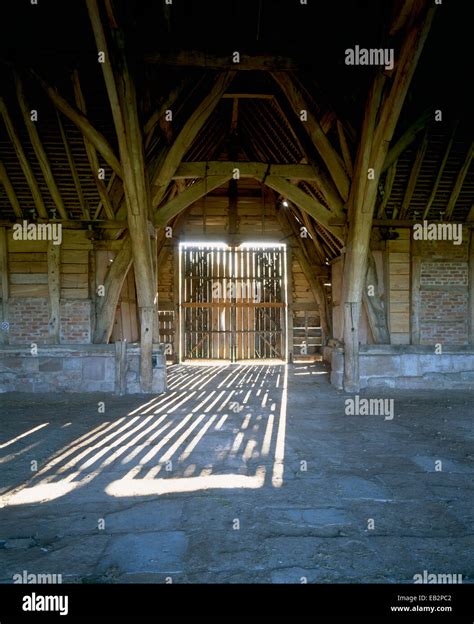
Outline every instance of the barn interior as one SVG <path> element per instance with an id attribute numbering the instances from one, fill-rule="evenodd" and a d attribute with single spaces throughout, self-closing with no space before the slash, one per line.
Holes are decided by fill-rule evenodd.
<path id="1" fill-rule="evenodd" d="M 463 491 L 472 496 L 472 406 L 469 396 L 474 384 L 474 186 L 473 100 L 469 80 L 469 20 L 467 7 L 428 0 L 349 0 L 333 2 L 289 0 L 178 1 L 44 0 L 11 4 L 1 25 L 0 82 L 0 397 L 5 435 L 5 544 L 13 544 L 1 577 L 7 581 L 20 562 L 33 571 L 44 565 L 70 579 L 161 581 L 171 573 L 188 582 L 250 581 L 297 582 L 303 576 L 318 581 L 405 581 L 430 565 L 472 576 L 468 528 L 473 523 Z M 228 525 L 233 518 L 248 518 L 262 504 L 262 528 L 237 546 Z M 214 543 L 204 527 L 188 518 L 216 512 L 220 538 Z M 330 564 L 308 559 L 300 540 L 328 555 Z M 381 540 L 370 542 L 369 515 L 381 518 Z M 350 413 L 347 401 L 365 398 L 369 412 Z M 347 553 L 359 539 L 364 573 Z M 128 517 L 124 506 L 131 500 L 151 512 Z M 105 530 L 95 530 L 98 500 L 106 511 Z M 63 544 L 85 543 L 72 572 L 73 551 Z M 272 495 L 286 508 L 281 520 L 273 516 Z M 85 530 L 78 515 L 85 497 L 89 529 Z M 146 517 L 156 518 L 158 529 L 146 526 Z M 274 546 L 287 563 L 281 570 Z M 436 553 L 428 544 L 439 536 Z M 382 411 L 394 399 L 395 410 Z"/>

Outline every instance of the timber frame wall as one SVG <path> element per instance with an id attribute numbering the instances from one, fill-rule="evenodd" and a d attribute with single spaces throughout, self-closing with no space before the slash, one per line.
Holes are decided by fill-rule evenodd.
<path id="1" fill-rule="evenodd" d="M 12 344 L 104 344 L 126 338 L 139 341 L 141 391 L 153 391 L 153 348 L 158 342 L 176 341 L 176 269 L 177 244 L 200 232 L 206 240 L 224 234 L 230 244 L 245 238 L 289 242 L 291 260 L 290 325 L 305 329 L 320 321 L 323 342 L 343 350 L 343 387 L 351 393 L 360 389 L 360 345 L 472 345 L 474 332 L 472 223 L 474 214 L 472 130 L 463 119 L 449 119 L 439 140 L 436 127 L 439 111 L 434 103 L 412 120 L 407 98 L 438 8 L 431 0 L 391 2 L 380 28 L 385 46 L 394 50 L 394 68 L 374 67 L 366 90 L 357 94 L 360 118 L 349 122 L 338 103 L 334 105 L 293 59 L 263 55 L 207 54 L 201 51 L 151 52 L 137 58 L 132 52 L 134 36 L 126 19 L 130 4 L 115 0 L 86 0 L 85 7 L 97 55 L 94 84 L 108 100 L 108 119 L 99 116 L 104 101 L 90 103 L 90 68 L 70 71 L 66 62 L 59 70 L 69 74 L 69 91 L 61 74 L 57 88 L 32 62 L 5 62 L 7 93 L 0 98 L 1 134 L 0 180 L 1 196 L 0 246 L 2 342 Z M 413 225 L 422 219 L 439 220 L 463 223 L 463 243 L 413 241 Z M 14 241 L 11 228 L 24 220 L 37 224 L 62 224 L 64 237 L 61 246 L 41 240 Z M 429 162 L 437 162 L 435 178 L 428 183 L 425 173 Z M 155 68 L 167 84 L 157 96 Z M 245 74 L 255 81 L 251 90 L 239 89 Z"/>

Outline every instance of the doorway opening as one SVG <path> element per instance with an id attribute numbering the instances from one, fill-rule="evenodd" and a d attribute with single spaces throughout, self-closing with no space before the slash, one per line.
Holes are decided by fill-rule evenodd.
<path id="1" fill-rule="evenodd" d="M 287 322 L 287 261 L 286 244 L 245 243 L 235 246 L 225 244 L 191 243 L 181 243 L 179 253 L 179 306 L 180 312 L 179 361 L 208 360 L 222 360 L 230 362 L 257 360 L 287 360 L 288 355 Z"/>

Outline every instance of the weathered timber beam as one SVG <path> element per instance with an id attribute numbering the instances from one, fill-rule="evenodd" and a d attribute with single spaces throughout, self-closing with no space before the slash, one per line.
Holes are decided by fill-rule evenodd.
<path id="1" fill-rule="evenodd" d="M 129 236 L 121 242 L 121 247 L 110 266 L 107 273 L 103 284 L 105 293 L 103 297 L 97 297 L 96 323 L 93 343 L 108 343 L 112 333 L 117 305 L 124 281 L 131 266 L 132 262 L 132 248 Z"/>
<path id="2" fill-rule="evenodd" d="M 426 132 L 418 148 L 412 167 L 402 203 L 400 214 L 400 218 L 403 219 L 407 213 L 414 193 L 425 154 L 427 149 L 428 143 Z"/>
<path id="3" fill-rule="evenodd" d="M 20 139 L 11 119 L 6 106 L 2 98 L 0 96 L 0 113 L 3 117 L 7 132 L 13 145 L 23 173 L 26 179 L 32 195 L 38 215 L 43 218 L 48 218 L 48 216 L 38 184 L 31 167 L 29 161 L 24 152 Z"/>
<path id="4" fill-rule="evenodd" d="M 343 161 L 330 142 L 319 122 L 312 113 L 310 108 L 294 79 L 290 74 L 279 72 L 272 72 L 272 75 L 298 116 L 303 109 L 307 112 L 307 120 L 303 124 L 326 166 L 343 200 L 348 200 L 350 181 L 344 167 Z"/>
<path id="5" fill-rule="evenodd" d="M 145 150 L 149 145 L 155 128 L 166 112 L 167 110 L 171 109 L 178 99 L 184 94 L 188 87 L 192 85 L 193 81 L 192 76 L 186 75 L 176 88 L 173 88 L 163 100 L 158 108 L 149 118 L 144 127 L 144 140 Z"/>
<path id="6" fill-rule="evenodd" d="M 280 56 L 270 55 L 259 55 L 251 56 L 243 54 L 240 55 L 240 62 L 234 62 L 232 53 L 226 56 L 221 56 L 196 50 L 182 50 L 177 52 L 152 52 L 145 55 L 144 59 L 146 63 L 152 64 L 156 64 L 160 66 L 183 67 L 211 70 L 264 71 L 292 71 L 298 69 L 298 65 L 294 60 Z"/>
<path id="7" fill-rule="evenodd" d="M 402 220 L 400 219 L 374 219 L 372 223 L 373 227 L 378 227 L 404 229 L 408 228 L 412 229 L 415 223 L 421 223 L 421 220 L 407 219 Z M 434 220 L 430 220 L 429 224 L 446 224 L 446 221 Z M 468 222 L 463 222 L 463 227 L 470 228 L 474 227 L 474 226 Z"/>
<path id="8" fill-rule="evenodd" d="M 445 167 L 453 144 L 455 135 L 459 121 L 458 119 L 453 125 L 449 140 L 444 153 L 443 158 L 438 169 L 438 172 L 429 198 L 425 209 L 423 213 L 423 220 L 427 217 L 437 193 L 438 187 L 444 172 Z"/>
<path id="9" fill-rule="evenodd" d="M 81 209 L 83 218 L 88 219 L 90 218 L 89 209 L 88 211 L 87 204 L 82 189 L 79 176 L 72 152 L 62 120 L 59 111 L 56 111 L 58 124 L 63 143 L 67 157 L 69 166 Z"/>
<path id="10" fill-rule="evenodd" d="M 70 229 L 74 230 L 81 229 L 88 229 L 89 225 L 96 229 L 126 229 L 128 225 L 127 221 L 111 220 L 100 220 L 100 221 L 89 219 L 70 220 L 52 219 L 43 219 L 39 218 L 35 220 L 38 223 L 61 223 L 64 230 L 65 229 Z M 19 217 L 15 220 L 0 219 L 0 226 L 11 227 L 13 222 L 21 223 L 21 217 Z"/>
<path id="11" fill-rule="evenodd" d="M 228 173 L 227 175 L 215 176 L 203 179 L 186 188 L 187 189 L 175 196 L 168 202 L 157 210 L 154 221 L 155 227 L 162 227 L 193 203 L 213 190 L 221 186 L 227 182 L 232 178 L 232 173 Z"/>
<path id="12" fill-rule="evenodd" d="M 470 210 L 468 214 L 467 220 L 468 224 L 470 222 L 474 222 L 474 202 L 471 206 Z"/>
<path id="13" fill-rule="evenodd" d="M 114 120 L 123 172 L 124 189 L 127 206 L 127 211 L 138 303 L 140 314 L 140 384 L 143 392 L 151 392 L 153 383 L 152 353 L 153 349 L 153 329 L 157 300 L 156 278 L 153 263 L 149 226 L 151 207 L 148 180 L 146 174 L 141 124 L 139 120 L 137 99 L 135 87 L 124 48 L 123 33 L 113 26 L 112 34 L 119 72 L 115 75 L 112 58 L 101 20 L 97 0 L 85 0 L 98 51 L 104 51 L 105 61 L 101 66 Z M 113 16 L 112 5 L 109 12 Z"/>
<path id="14" fill-rule="evenodd" d="M 12 185 L 4 165 L 0 160 L 0 183 L 2 183 L 5 189 L 8 198 L 13 208 L 16 217 L 22 218 L 23 214 L 15 191 Z"/>
<path id="15" fill-rule="evenodd" d="M 411 145 L 420 131 L 426 128 L 428 121 L 432 114 L 432 109 L 428 108 L 411 124 L 393 146 L 389 149 L 382 168 L 382 173 L 391 167 L 405 150 Z"/>
<path id="16" fill-rule="evenodd" d="M 383 104 L 383 109 L 378 121 L 376 137 L 376 142 L 373 148 L 376 161 L 380 160 L 382 154 L 384 162 L 395 131 L 407 92 L 416 68 L 433 20 L 436 7 L 426 2 L 420 2 L 421 9 L 414 14 L 412 26 L 409 30 L 401 47 L 394 78 L 391 85 L 390 90 Z"/>
<path id="17" fill-rule="evenodd" d="M 32 145 L 49 191 L 56 207 L 59 213 L 63 219 L 67 219 L 68 217 L 61 194 L 57 185 L 47 156 L 38 133 L 35 122 L 31 120 L 31 110 L 27 102 L 23 84 L 18 74 L 15 74 L 15 85 L 18 102 L 22 113 L 23 119 L 29 135 L 30 139 Z"/>
<path id="18" fill-rule="evenodd" d="M 61 112 L 77 126 L 82 133 L 100 154 L 101 154 L 105 161 L 121 179 L 123 175 L 121 165 L 112 148 L 104 136 L 93 126 L 85 115 L 79 110 L 70 104 L 51 86 L 34 72 L 30 72 L 38 81 L 56 108 Z"/>
<path id="19" fill-rule="evenodd" d="M 50 338 L 54 344 L 60 343 L 60 288 L 61 266 L 61 249 L 60 245 L 56 245 L 52 242 L 48 242 L 47 253 L 48 283 L 48 293 L 49 321 L 48 326 Z"/>
<path id="20" fill-rule="evenodd" d="M 226 93 L 222 95 L 222 99 L 255 99 L 274 100 L 275 98 L 274 94 L 252 93 Z"/>
<path id="21" fill-rule="evenodd" d="M 395 161 L 391 166 L 387 172 L 384 187 L 384 191 L 383 198 L 377 213 L 377 218 L 383 218 L 385 211 L 387 205 L 390 198 L 393 186 L 394 181 L 396 176 L 397 164 L 398 161 Z"/>
<path id="22" fill-rule="evenodd" d="M 107 191 L 107 188 L 103 179 L 99 178 L 99 162 L 96 150 L 93 144 L 85 134 L 83 140 L 86 153 L 98 193 L 106 214 L 109 219 L 114 219 L 114 210 Z M 72 75 L 72 79 L 76 103 L 79 110 L 85 115 L 87 110 L 86 105 L 81 86 L 78 72 L 75 70 Z"/>
<path id="23" fill-rule="evenodd" d="M 344 207 L 344 203 L 339 192 L 330 175 L 326 171 L 326 167 L 321 167 L 311 154 L 315 151 L 315 147 L 307 131 L 303 129 L 299 117 L 286 98 L 280 92 L 280 97 L 275 98 L 277 105 L 288 125 L 308 163 L 312 166 L 317 178 L 314 182 L 316 184 L 318 191 L 322 196 L 329 207 L 338 211 L 342 211 Z"/>
<path id="24" fill-rule="evenodd" d="M 317 235 L 310 218 L 308 214 L 304 211 L 300 211 L 302 219 L 309 234 L 315 249 L 316 253 L 321 264 L 324 264 L 326 259 L 327 255 L 319 243 Z"/>
<path id="25" fill-rule="evenodd" d="M 367 266 L 366 286 L 363 290 L 363 301 L 367 314 L 369 324 L 375 344 L 390 344 L 390 334 L 388 329 L 387 316 L 384 304 L 379 292 L 378 279 L 375 260 L 372 253 L 369 250 Z M 368 295 L 368 287 L 373 287 L 373 295 Z"/>
<path id="26" fill-rule="evenodd" d="M 427 2 L 423 2 L 414 9 L 411 21 L 400 47 L 397 64 L 390 82 L 388 92 L 383 95 L 381 87 L 387 79 L 378 71 L 371 89 L 367 103 L 361 142 L 359 147 L 353 181 L 361 180 L 355 193 L 351 187 L 350 223 L 344 265 L 343 286 L 344 318 L 344 387 L 346 391 L 358 391 L 360 387 L 359 364 L 359 325 L 362 297 L 367 268 L 367 260 L 373 216 L 381 172 L 407 92 L 429 31 L 434 14 L 434 7 Z M 375 173 L 373 179 L 367 180 L 366 155 Z"/>
<path id="27" fill-rule="evenodd" d="M 114 214 L 113 207 L 111 202 L 110 193 L 114 184 L 117 179 L 116 175 L 113 171 L 112 174 L 105 188 L 107 198 L 110 202 L 110 207 L 112 211 L 112 217 L 118 218 L 118 214 Z M 104 206 L 104 202 L 101 198 L 93 215 L 94 219 L 97 219 L 101 211 Z M 106 215 L 108 212 L 106 208 Z"/>
<path id="28" fill-rule="evenodd" d="M 348 174 L 350 178 L 352 178 L 353 172 L 353 164 L 352 159 L 346 137 L 343 125 L 339 120 L 336 121 L 340 146 L 343 157 L 344 163 Z"/>
<path id="29" fill-rule="evenodd" d="M 282 210 L 278 210 L 277 216 L 280 226 L 287 237 L 292 239 L 296 245 L 293 248 L 295 255 L 310 286 L 314 298 L 318 305 L 320 314 L 321 326 L 324 341 L 324 336 L 328 336 L 330 332 L 330 321 L 328 304 L 326 294 L 318 278 L 314 273 L 307 257 L 303 241 L 295 227 L 294 221 L 290 220 Z"/>
<path id="30" fill-rule="evenodd" d="M 324 244 L 322 248 L 326 256 L 339 255 L 340 251 L 340 244 L 336 242 L 327 229 L 312 220 L 311 225 L 315 233 Z M 307 183 L 303 183 L 303 185 L 299 187 L 313 198 L 317 200 L 317 196 L 315 195 L 313 190 Z M 334 225 L 333 219 L 330 219 L 330 225 Z M 339 226 L 340 220 L 334 219 L 337 223 Z"/>
<path id="31" fill-rule="evenodd" d="M 330 218 L 334 216 L 326 207 L 293 184 L 282 178 L 268 176 L 263 182 L 268 186 L 282 195 L 291 201 L 301 209 L 309 214 L 320 224 L 330 231 L 339 241 L 343 242 L 343 235 L 341 230 L 329 223 Z"/>
<path id="32" fill-rule="evenodd" d="M 466 156 L 465 160 L 459 172 L 452 192 L 449 200 L 446 212 L 447 219 L 451 219 L 454 209 L 456 203 L 460 193 L 466 176 L 469 170 L 471 162 L 473 158 L 474 154 L 474 142 L 472 142 L 469 147 Z"/>
<path id="33" fill-rule="evenodd" d="M 207 94 L 188 119 L 170 147 L 164 149 L 159 159 L 156 173 L 152 179 L 152 206 L 156 209 L 164 197 L 168 186 L 181 161 L 201 129 L 219 102 L 222 96 L 235 76 L 235 72 L 225 72 L 217 76 Z"/>
<path id="34" fill-rule="evenodd" d="M 393 17 L 390 28 L 389 33 L 390 36 L 394 36 L 401 31 L 403 27 L 407 24 L 409 18 L 413 10 L 413 0 L 396 0 L 393 4 Z"/>
<path id="35" fill-rule="evenodd" d="M 254 178 L 263 180 L 268 175 L 297 180 L 318 180 L 318 174 L 315 170 L 312 165 L 296 164 L 292 165 L 284 164 L 271 164 L 256 162 L 228 161 L 211 161 L 207 162 L 182 162 L 177 169 L 172 179 L 201 178 L 208 176 L 224 175 L 228 173 L 232 175 L 234 170 L 238 169 L 240 177 Z"/>

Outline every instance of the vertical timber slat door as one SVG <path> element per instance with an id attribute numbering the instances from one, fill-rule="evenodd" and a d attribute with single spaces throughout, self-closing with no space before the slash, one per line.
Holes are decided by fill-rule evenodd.
<path id="1" fill-rule="evenodd" d="M 287 358 L 286 339 L 287 311 L 286 282 L 286 245 L 242 245 L 236 248 L 224 245 L 180 244 L 180 302 L 182 356 L 182 360 L 228 360 L 283 359 Z"/>

